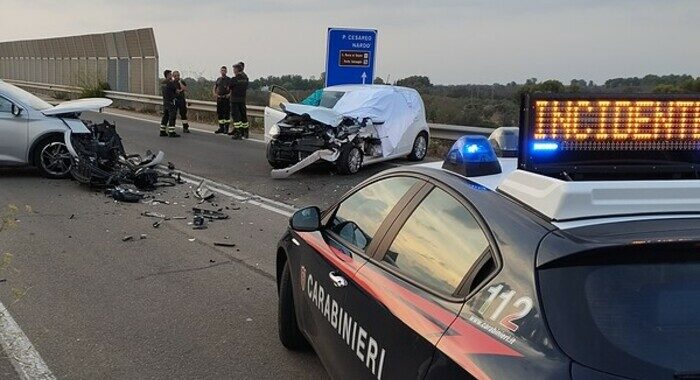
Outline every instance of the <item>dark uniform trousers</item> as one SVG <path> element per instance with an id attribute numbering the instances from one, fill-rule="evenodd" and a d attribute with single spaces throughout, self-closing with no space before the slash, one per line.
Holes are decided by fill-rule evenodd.
<path id="1" fill-rule="evenodd" d="M 163 116 L 161 120 L 161 131 L 165 131 L 167 125 L 167 133 L 175 133 L 175 126 L 177 114 L 177 108 L 174 101 L 164 101 L 163 106 Z"/>
<path id="2" fill-rule="evenodd" d="M 248 131 L 249 125 L 247 115 L 246 105 L 245 101 L 231 101 L 231 114 L 233 122 L 234 129 L 240 132 Z"/>
<path id="3" fill-rule="evenodd" d="M 183 127 L 188 125 L 188 119 L 187 115 L 188 111 L 187 106 L 187 102 L 185 99 L 181 99 L 177 98 L 175 102 L 175 105 L 180 116 Z"/>
<path id="4" fill-rule="evenodd" d="M 218 123 L 220 127 L 224 127 L 228 128 L 231 122 L 231 105 L 229 99 L 225 97 L 217 98 L 217 111 Z"/>

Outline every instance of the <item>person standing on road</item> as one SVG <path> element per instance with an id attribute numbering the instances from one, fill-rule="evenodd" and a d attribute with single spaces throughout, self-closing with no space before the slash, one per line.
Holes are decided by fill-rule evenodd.
<path id="1" fill-rule="evenodd" d="M 231 79 L 230 86 L 230 91 L 231 113 L 234 124 L 232 133 L 231 134 L 233 139 L 249 138 L 249 125 L 247 117 L 246 102 L 246 95 L 249 81 L 247 76 L 244 72 L 244 62 L 239 62 L 233 66 L 234 75 Z"/>
<path id="2" fill-rule="evenodd" d="M 182 79 L 179 71 L 175 71 L 172 73 L 173 77 L 173 82 L 175 83 L 177 90 L 175 101 L 175 105 L 180 116 L 181 120 L 183 133 L 189 133 L 189 127 L 187 115 L 187 106 L 186 95 L 187 87 L 186 82 Z"/>
<path id="3" fill-rule="evenodd" d="M 213 95 L 216 100 L 216 104 L 219 129 L 214 133 L 219 134 L 228 134 L 231 121 L 230 89 L 231 78 L 227 76 L 227 67 L 223 65 L 220 69 L 220 76 L 216 81 L 213 90 Z"/>
<path id="4" fill-rule="evenodd" d="M 177 95 L 177 89 L 175 84 L 172 79 L 172 70 L 164 70 L 164 79 L 161 83 L 161 92 L 163 100 L 163 115 L 160 128 L 160 136 L 177 137 L 181 137 L 175 131 L 176 112 L 175 99 Z"/>

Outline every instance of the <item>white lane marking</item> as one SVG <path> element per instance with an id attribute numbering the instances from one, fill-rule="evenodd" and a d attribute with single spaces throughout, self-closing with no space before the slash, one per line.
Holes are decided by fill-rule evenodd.
<path id="1" fill-rule="evenodd" d="M 181 174 L 181 179 L 187 183 L 197 186 L 203 181 L 213 191 L 221 195 L 235 199 L 240 202 L 250 204 L 276 213 L 286 217 L 291 217 L 297 209 L 293 206 L 277 201 L 247 192 L 219 182 L 198 176 L 179 170 L 173 172 Z M 166 173 L 170 172 L 167 167 L 160 165 L 161 172 Z"/>
<path id="2" fill-rule="evenodd" d="M 23 332 L 2 303 L 0 303 L 0 344 L 19 376 L 23 380 L 54 380 L 56 379 L 35 348 Z"/>
<path id="3" fill-rule="evenodd" d="M 101 113 L 113 116 L 122 117 L 130 119 L 144 122 L 153 123 L 157 125 L 161 125 L 159 121 L 144 118 L 125 114 L 103 111 Z M 204 133 L 215 134 L 214 131 L 193 127 L 189 127 L 190 130 Z M 249 138 L 248 141 L 253 141 L 253 142 L 266 144 L 265 140 L 253 139 Z"/>

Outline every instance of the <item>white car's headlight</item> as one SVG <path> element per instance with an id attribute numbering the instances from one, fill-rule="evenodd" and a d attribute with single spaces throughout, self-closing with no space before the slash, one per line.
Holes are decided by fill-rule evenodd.
<path id="1" fill-rule="evenodd" d="M 276 124 L 275 124 L 270 128 L 269 133 L 269 134 L 271 137 L 275 137 L 279 135 L 280 133 L 280 129 L 278 125 Z"/>

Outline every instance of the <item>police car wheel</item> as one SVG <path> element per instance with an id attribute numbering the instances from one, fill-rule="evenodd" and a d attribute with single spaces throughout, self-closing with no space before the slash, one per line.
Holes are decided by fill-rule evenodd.
<path id="1" fill-rule="evenodd" d="M 341 152 L 337 160 L 337 164 L 338 172 L 344 175 L 353 174 L 357 173 L 360 169 L 362 165 L 363 158 L 362 153 L 358 148 L 353 145 L 348 145 L 343 147 Z"/>
<path id="2" fill-rule="evenodd" d="M 280 282 L 279 291 L 278 314 L 278 329 L 280 341 L 287 349 L 295 351 L 301 351 L 309 349 L 309 345 L 299 328 L 296 317 L 294 304 L 291 275 L 288 261 L 284 267 Z"/>
<path id="3" fill-rule="evenodd" d="M 417 136 L 414 142 L 411 153 L 409 154 L 408 159 L 412 161 L 422 161 L 425 157 L 427 153 L 428 147 L 428 135 L 424 132 L 420 132 Z"/>

